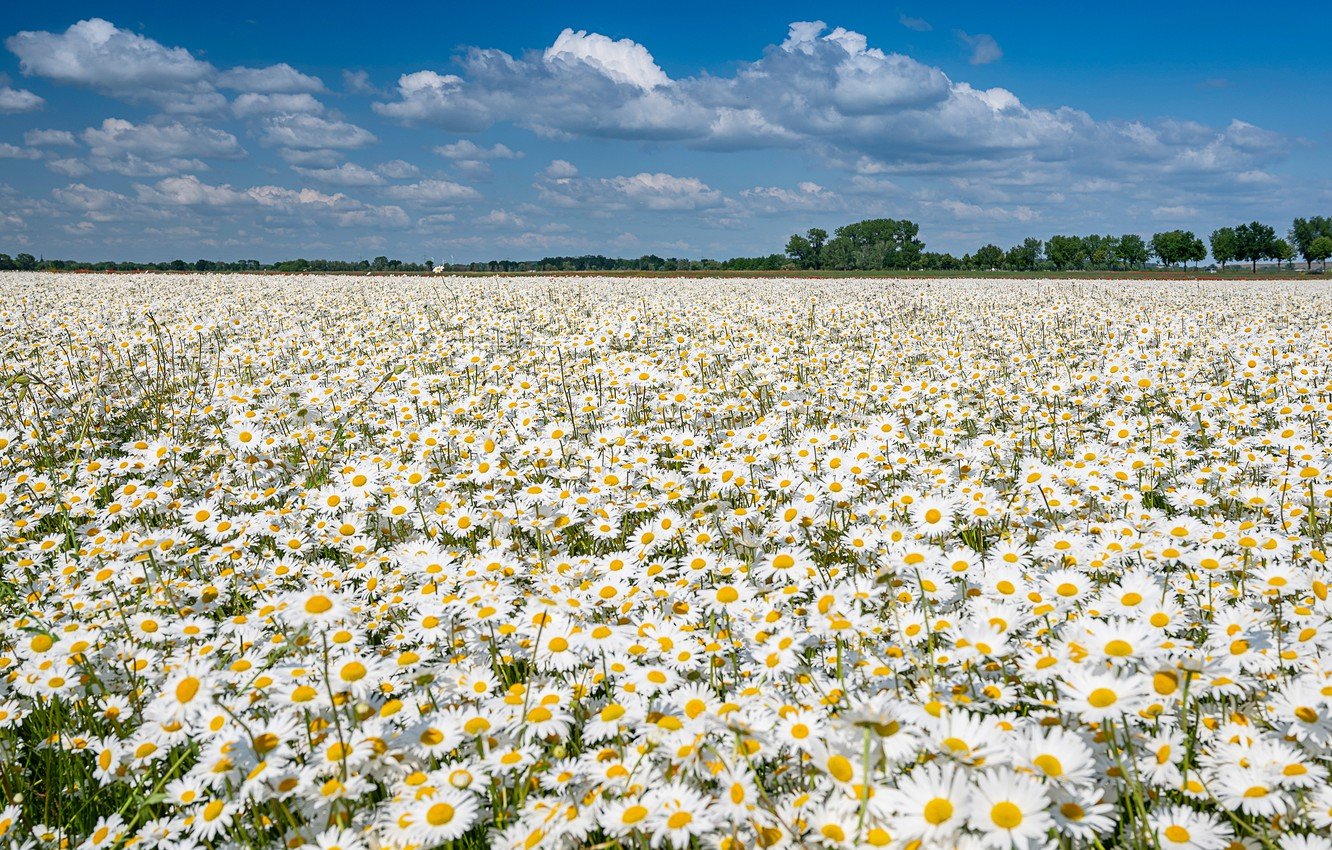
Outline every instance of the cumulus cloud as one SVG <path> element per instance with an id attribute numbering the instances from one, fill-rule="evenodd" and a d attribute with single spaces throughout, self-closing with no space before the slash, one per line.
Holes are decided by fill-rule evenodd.
<path id="1" fill-rule="evenodd" d="M 252 215 L 288 217 L 327 223 L 341 227 L 405 227 L 411 219 L 399 206 L 369 204 L 339 192 L 330 193 L 307 187 L 297 189 L 269 184 L 237 189 L 229 184 L 210 184 L 193 175 L 180 175 L 159 180 L 153 183 L 135 183 L 133 196 L 77 183 L 53 190 L 52 195 L 59 205 L 92 221 L 123 221 L 165 219 L 180 221 L 182 216 L 225 216 Z"/>
<path id="2" fill-rule="evenodd" d="M 651 140 L 719 150 L 795 147 L 812 152 L 834 167 L 848 167 L 860 174 L 965 172 L 1035 167 L 1056 182 L 1090 176 L 1178 171 L 1249 170 L 1283 153 L 1286 139 L 1242 122 L 1221 129 L 1163 121 L 1155 123 L 1098 121 L 1076 108 L 1030 108 L 1014 93 L 1002 88 L 980 89 L 912 58 L 871 46 L 864 34 L 814 21 L 792 23 L 785 39 L 729 73 L 670 79 L 643 45 L 567 30 L 547 50 L 516 56 L 498 50 L 471 48 L 462 53 L 453 72 L 423 70 L 401 75 L 394 97 L 373 104 L 378 113 L 408 123 L 431 123 L 456 132 L 477 132 L 498 123 L 515 123 L 556 139 L 595 138 Z M 991 36 L 963 33 L 977 63 L 994 61 L 1003 54 Z"/>
<path id="3" fill-rule="evenodd" d="M 328 119 L 308 114 L 292 115 L 284 114 L 264 119 L 259 137 L 264 144 L 300 150 L 333 149 L 353 149 L 365 147 L 375 143 L 378 139 L 366 129 L 344 121 Z"/>
<path id="4" fill-rule="evenodd" d="M 37 150 L 22 148 L 9 143 L 0 143 L 0 159 L 37 159 L 41 157 L 41 152 Z"/>
<path id="5" fill-rule="evenodd" d="M 385 162 L 375 166 L 375 171 L 382 176 L 393 179 L 409 179 L 419 176 L 420 170 L 418 166 L 400 159 Z"/>
<path id="6" fill-rule="evenodd" d="M 493 209 L 485 216 L 475 219 L 475 223 L 492 227 L 516 229 L 525 227 L 525 221 L 520 217 L 508 211 L 497 209 Z"/>
<path id="7" fill-rule="evenodd" d="M 222 87 L 242 91 L 275 94 L 316 93 L 324 90 L 324 85 L 318 77 L 307 75 L 285 63 L 281 63 L 261 68 L 235 67 L 220 74 L 216 83 Z"/>
<path id="8" fill-rule="evenodd" d="M 227 99 L 218 88 L 268 95 L 307 95 L 325 90 L 322 81 L 283 63 L 260 68 L 240 67 L 221 70 L 182 47 L 171 47 L 97 17 L 75 23 L 62 32 L 22 31 L 5 40 L 6 47 L 17 56 L 23 75 L 42 77 L 58 83 L 84 86 L 130 102 L 148 102 L 174 113 L 201 114 L 218 112 L 226 107 Z M 29 109 L 40 105 L 41 99 L 31 93 L 19 91 L 30 101 Z M 5 102 L 4 90 L 0 90 L 0 110 Z"/>
<path id="9" fill-rule="evenodd" d="M 1153 208 L 1152 215 L 1156 218 L 1170 220 L 1188 219 L 1198 215 L 1198 209 L 1194 207 L 1186 205 L 1171 205 L 1169 206 L 1160 206 Z"/>
<path id="10" fill-rule="evenodd" d="M 563 207 L 589 207 L 607 210 L 625 210 L 682 211 L 718 208 L 725 202 L 722 193 L 695 177 L 680 177 L 665 173 L 642 172 L 634 175 L 605 178 L 589 178 L 567 177 L 541 181 L 536 185 L 542 199 L 553 205 Z"/>
<path id="11" fill-rule="evenodd" d="M 558 159 L 552 161 L 543 171 L 544 176 L 553 179 L 564 179 L 576 177 L 579 173 L 577 167 L 565 160 Z"/>
<path id="12" fill-rule="evenodd" d="M 382 185 L 385 181 L 382 175 L 355 163 L 348 162 L 333 168 L 312 168 L 294 167 L 295 171 L 308 178 L 332 185 L 345 186 L 367 186 Z"/>
<path id="13" fill-rule="evenodd" d="M 70 131 L 49 129 L 50 130 L 29 130 L 24 135 L 25 143 L 30 146 L 64 146 L 68 147 L 77 146 L 77 142 Z"/>
<path id="14" fill-rule="evenodd" d="M 1029 222 L 1038 217 L 1036 211 L 1026 205 L 1009 208 L 994 206 L 988 207 L 955 199 L 947 199 L 936 203 L 938 207 L 946 211 L 956 218 L 973 221 L 980 220 Z"/>
<path id="15" fill-rule="evenodd" d="M 512 150 L 504 144 L 498 143 L 488 148 L 480 146 L 469 140 L 464 139 L 454 143 L 435 147 L 433 152 L 447 159 L 458 161 L 481 161 L 503 159 L 516 159 L 524 156 L 521 152 Z"/>
<path id="16" fill-rule="evenodd" d="M 107 20 L 94 18 L 74 23 L 63 33 L 22 31 L 6 40 L 6 47 L 18 56 L 22 72 L 26 75 L 42 76 L 57 82 L 80 84 L 115 90 L 133 87 L 189 87 L 213 76 L 214 70 L 209 63 L 198 60 L 183 48 L 169 48 L 153 40 L 119 28 Z"/>
<path id="17" fill-rule="evenodd" d="M 479 199 L 482 195 L 474 189 L 448 180 L 430 179 L 411 184 L 391 186 L 385 190 L 385 195 L 396 200 L 412 202 L 430 205 L 463 203 Z"/>
<path id="18" fill-rule="evenodd" d="M 779 213 L 793 211 L 833 210 L 844 205 L 840 194 L 811 181 L 802 181 L 793 188 L 771 186 L 746 189 L 740 192 L 740 197 L 747 207 L 755 212 L 770 213 Z"/>
<path id="19" fill-rule="evenodd" d="M 382 93 L 370 81 L 368 72 L 361 70 L 342 70 L 343 88 L 349 93 L 378 95 Z"/>
<path id="20" fill-rule="evenodd" d="M 509 160 L 521 158 L 523 154 L 499 143 L 489 147 L 480 146 L 469 140 L 464 139 L 457 142 L 435 147 L 434 153 L 452 161 L 454 167 L 473 180 L 489 180 L 491 176 L 490 160 Z"/>
<path id="21" fill-rule="evenodd" d="M 120 28 L 101 17 L 76 22 L 62 33 L 22 31 L 8 38 L 4 44 L 19 58 L 21 72 L 26 75 L 43 77 L 59 83 L 82 85 L 131 100 L 147 100 L 176 111 L 197 112 L 213 110 L 225 104 L 225 98 L 216 92 L 211 81 L 217 71 L 210 63 L 197 59 L 185 48 L 165 46 L 154 40 Z"/>
<path id="22" fill-rule="evenodd" d="M 100 126 L 86 128 L 80 136 L 89 149 L 89 163 L 94 169 L 136 176 L 154 176 L 206 168 L 205 158 L 236 159 L 245 155 L 236 137 L 225 131 L 194 123 L 136 124 L 125 119 L 107 118 Z"/>
<path id="23" fill-rule="evenodd" d="M 971 48 L 970 64 L 975 65 L 989 64 L 1002 58 L 1003 54 L 1001 49 L 996 40 L 990 34 L 979 34 L 973 35 L 958 29 L 956 33 L 959 39 Z"/>
<path id="24" fill-rule="evenodd" d="M 18 89 L 8 86 L 0 86 L 0 113 L 16 113 L 33 111 L 41 108 L 45 102 L 43 98 L 26 89 Z"/>
<path id="25" fill-rule="evenodd" d="M 91 174 L 93 169 L 86 163 L 81 160 L 69 157 L 48 159 L 45 164 L 50 171 L 69 177 L 78 178 Z"/>
<path id="26" fill-rule="evenodd" d="M 232 112 L 239 117 L 248 117 L 272 114 L 318 114 L 324 111 L 324 105 L 309 93 L 282 94 L 268 94 L 248 92 L 238 96 L 232 103 Z"/>
<path id="27" fill-rule="evenodd" d="M 118 208 L 127 203 L 130 199 L 121 193 L 89 186 L 80 182 L 52 190 L 53 197 L 61 204 L 73 210 L 88 213 L 98 213 Z"/>
<path id="28" fill-rule="evenodd" d="M 612 80 L 647 91 L 667 84 L 671 81 L 658 65 L 645 47 L 627 38 L 616 41 L 603 35 L 565 28 L 542 56 L 548 64 L 569 63 L 593 68 Z"/>

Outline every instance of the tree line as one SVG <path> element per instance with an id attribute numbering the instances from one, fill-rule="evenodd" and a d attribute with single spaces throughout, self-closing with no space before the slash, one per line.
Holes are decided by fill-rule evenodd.
<path id="1" fill-rule="evenodd" d="M 1128 270 L 1144 268 L 1153 259 L 1168 268 L 1206 261 L 1210 249 L 1214 261 L 1223 268 L 1230 262 L 1246 261 L 1256 273 L 1257 263 L 1266 260 L 1290 264 L 1298 255 L 1310 270 L 1315 261 L 1324 264 L 1332 255 L 1332 217 L 1295 218 L 1287 238 L 1278 237 L 1275 228 L 1257 221 L 1214 230 L 1206 243 L 1192 231 L 1178 229 L 1155 233 L 1149 238 L 1133 233 L 1118 235 L 1054 235 L 1044 241 L 1032 236 L 1006 250 L 992 243 L 961 256 L 924 250 L 916 223 L 906 220 L 880 219 L 859 222 L 836 229 L 831 236 L 823 229 L 813 227 L 803 234 L 793 234 L 787 242 L 786 256 L 800 269 L 865 270 L 909 269 L 1034 271 L 1039 270 Z"/>
<path id="2" fill-rule="evenodd" d="M 382 256 L 369 260 L 350 261 L 319 259 L 296 259 L 265 263 L 252 259 L 229 261 L 199 259 L 191 263 L 180 259 L 160 262 L 104 261 L 84 261 L 38 258 L 28 253 L 19 253 L 13 256 L 0 252 L 0 270 L 95 271 L 153 271 L 246 272 L 261 271 L 294 272 L 314 271 L 329 272 L 427 272 L 433 270 L 435 264 L 428 260 L 421 263 L 407 262 Z"/>
<path id="3" fill-rule="evenodd" d="M 192 263 L 178 259 L 157 263 L 101 261 L 91 262 L 37 258 L 28 253 L 0 254 L 0 270 L 178 271 L 377 272 L 426 272 L 438 269 L 468 272 L 654 271 L 907 270 L 994 270 L 1015 271 L 1130 270 L 1146 268 L 1153 260 L 1166 267 L 1199 265 L 1210 255 L 1223 270 L 1230 263 L 1247 262 L 1254 273 L 1260 260 L 1292 265 L 1298 256 L 1309 270 L 1332 257 L 1332 216 L 1296 217 L 1284 239 L 1273 227 L 1256 221 L 1218 228 L 1205 241 L 1191 231 L 1179 229 L 1154 233 L 1148 238 L 1131 232 L 1120 235 L 1052 235 L 1046 241 L 1032 236 L 1006 249 L 989 243 L 961 256 L 925 250 L 917 222 L 880 217 L 856 222 L 828 231 L 816 227 L 790 237 L 783 253 L 723 260 L 671 258 L 648 254 L 635 258 L 617 258 L 598 255 L 552 256 L 534 260 L 500 260 L 436 265 L 431 259 L 416 264 L 382 256 L 369 260 L 293 259 L 264 264 L 256 260 L 219 261 L 200 259 Z"/>

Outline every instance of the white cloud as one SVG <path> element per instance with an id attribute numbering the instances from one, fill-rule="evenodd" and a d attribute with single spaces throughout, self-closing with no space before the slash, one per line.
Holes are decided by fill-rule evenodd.
<path id="1" fill-rule="evenodd" d="M 1197 208 L 1186 205 L 1171 205 L 1169 206 L 1160 206 L 1153 208 L 1152 215 L 1157 218 L 1171 220 L 1192 218 L 1198 215 L 1199 212 Z"/>
<path id="2" fill-rule="evenodd" d="M 332 149 L 323 149 L 301 150 L 290 148 L 280 148 L 277 153 L 288 165 L 312 168 L 333 168 L 344 158 L 345 152 Z"/>
<path id="3" fill-rule="evenodd" d="M 29 130 L 24 135 L 25 143 L 30 146 L 77 146 L 77 142 L 70 131 L 49 129 L 47 130 Z"/>
<path id="4" fill-rule="evenodd" d="M 207 166 L 200 162 L 202 158 L 236 159 L 245 154 L 236 137 L 224 131 L 198 124 L 169 123 L 161 124 L 135 124 L 124 119 L 108 118 L 98 127 L 89 127 L 80 134 L 91 155 L 90 163 L 95 169 L 148 176 Z"/>
<path id="5" fill-rule="evenodd" d="M 1036 211 L 1026 205 L 1009 208 L 995 206 L 987 207 L 954 199 L 946 199 L 935 204 L 956 218 L 973 221 L 978 220 L 1030 222 L 1038 217 Z"/>
<path id="6" fill-rule="evenodd" d="M 58 158 L 45 161 L 47 168 L 57 173 L 70 177 L 79 178 L 92 173 L 92 168 L 81 160 L 74 158 Z"/>
<path id="7" fill-rule="evenodd" d="M 488 148 L 480 146 L 469 140 L 464 139 L 454 143 L 435 147 L 434 153 L 448 159 L 458 161 L 481 161 L 501 159 L 516 159 L 524 156 L 521 152 L 513 150 L 500 142 Z"/>
<path id="8" fill-rule="evenodd" d="M 428 204 L 450 204 L 467 202 L 479 199 L 482 195 L 474 189 L 448 180 L 430 179 L 411 184 L 390 186 L 383 192 L 386 196 L 397 200 Z"/>
<path id="9" fill-rule="evenodd" d="M 347 186 L 363 186 L 382 185 L 385 181 L 383 176 L 358 164 L 347 162 L 335 168 L 305 168 L 297 166 L 293 170 L 308 178 L 332 185 Z"/>
<path id="10" fill-rule="evenodd" d="M 515 229 L 524 227 L 525 223 L 522 218 L 504 210 L 496 209 L 474 221 L 479 224 L 496 227 Z"/>
<path id="11" fill-rule="evenodd" d="M 411 163 L 399 159 L 385 162 L 375 166 L 375 171 L 385 177 L 393 179 L 409 179 L 420 175 L 420 169 Z"/>
<path id="12" fill-rule="evenodd" d="M 903 26 L 914 31 L 921 32 L 927 32 L 933 29 L 932 25 L 926 20 L 922 18 L 909 16 L 903 13 L 899 15 L 899 23 Z"/>
<path id="13" fill-rule="evenodd" d="M 23 148 L 7 143 L 0 143 L 0 159 L 37 159 L 41 157 L 41 152 L 37 150 Z"/>
<path id="14" fill-rule="evenodd" d="M 356 94 L 366 94 L 378 96 L 382 96 L 382 92 L 371 83 L 368 72 L 361 70 L 342 70 L 343 88 L 348 92 Z"/>
<path id="15" fill-rule="evenodd" d="M 217 71 L 212 65 L 196 58 L 183 48 L 165 46 L 154 40 L 120 28 L 105 19 L 94 18 L 76 22 L 62 33 L 22 31 L 7 39 L 5 45 L 19 58 L 21 71 L 26 75 L 39 76 L 61 83 L 82 85 L 132 101 L 147 100 L 172 111 L 196 113 L 215 110 L 225 105 L 225 98 L 216 92 L 211 81 Z"/>
<path id="16" fill-rule="evenodd" d="M 281 63 L 261 68 L 236 67 L 221 73 L 216 81 L 219 86 L 241 91 L 275 94 L 316 93 L 324 90 L 324 86 L 320 78 L 304 74 L 286 63 Z"/>
<path id="17" fill-rule="evenodd" d="M 248 117 L 271 114 L 318 114 L 324 110 L 324 105 L 308 93 L 282 94 L 265 94 L 249 92 L 239 95 L 232 103 L 232 112 L 239 117 Z"/>
<path id="18" fill-rule="evenodd" d="M 140 201 L 151 205 L 209 207 L 229 207 L 242 205 L 252 202 L 253 198 L 249 193 L 233 189 L 228 185 L 215 185 L 205 184 L 192 174 L 164 179 L 151 186 L 137 183 L 135 187 Z"/>
<path id="19" fill-rule="evenodd" d="M 889 180 L 864 174 L 858 174 L 853 176 L 845 190 L 853 194 L 874 195 L 899 195 L 902 191 L 901 186 Z"/>
<path id="20" fill-rule="evenodd" d="M 175 114 L 207 114 L 225 110 L 228 99 L 216 89 L 220 87 L 244 92 L 277 95 L 307 94 L 324 90 L 323 82 L 284 63 L 258 68 L 242 67 L 220 70 L 181 47 L 171 47 L 97 17 L 77 22 L 63 32 L 23 31 L 7 39 L 5 45 L 18 57 L 23 74 L 42 77 L 61 83 L 81 85 L 130 102 L 149 102 Z M 5 101 L 0 89 L 0 105 Z"/>
<path id="21" fill-rule="evenodd" d="M 339 226 L 360 228 L 379 227 L 404 227 L 411 223 L 411 219 L 401 207 L 394 205 L 365 205 L 358 208 L 337 213 L 334 219 Z"/>
<path id="22" fill-rule="evenodd" d="M 558 159 L 552 161 L 542 173 L 547 177 L 553 179 L 564 179 L 576 177 L 579 173 L 577 167 L 565 160 Z"/>
<path id="23" fill-rule="evenodd" d="M 66 206 L 82 212 L 98 212 L 113 208 L 125 203 L 130 199 L 117 192 L 87 186 L 81 183 L 75 183 L 63 188 L 56 188 L 51 192 L 57 201 Z"/>
<path id="24" fill-rule="evenodd" d="M 82 84 L 104 89 L 121 90 L 133 87 L 188 87 L 206 80 L 215 72 L 211 65 L 195 58 L 184 48 L 169 48 L 153 40 L 119 28 L 105 19 L 94 18 L 74 23 L 63 33 L 22 31 L 6 40 L 6 46 L 19 57 L 21 70 L 26 75 L 36 75 L 64 83 Z"/>
<path id="25" fill-rule="evenodd" d="M 992 63 L 1002 58 L 1003 52 L 995 39 L 990 34 L 979 34 L 973 35 L 958 29 L 956 33 L 961 40 L 971 48 L 971 54 L 968 61 L 973 65 L 980 65 Z"/>
<path id="26" fill-rule="evenodd" d="M 234 215 L 249 210 L 267 215 L 286 215 L 348 227 L 386 226 L 403 227 L 411 220 L 400 207 L 368 204 L 339 192 L 329 193 L 306 187 L 298 189 L 272 185 L 235 188 L 227 184 L 207 184 L 191 174 L 159 180 L 153 184 L 135 184 L 134 198 L 77 184 L 55 192 L 56 199 L 77 210 L 104 215 L 110 210 L 128 219 L 176 216 L 186 212 Z"/>
<path id="27" fill-rule="evenodd" d="M 605 178 L 583 178 L 571 177 L 538 181 L 537 188 L 542 199 L 554 205 L 564 207 L 589 207 L 611 210 L 633 209 L 659 211 L 678 211 L 712 209 L 720 206 L 725 202 L 722 193 L 695 177 L 680 177 L 665 173 L 642 172 L 634 175 Z"/>
<path id="28" fill-rule="evenodd" d="M 287 114 L 269 117 L 263 123 L 260 139 L 264 144 L 302 150 L 329 149 L 352 149 L 365 147 L 375 143 L 377 139 L 373 134 L 361 127 L 343 121 L 327 119 L 318 116 L 305 114 Z"/>
<path id="29" fill-rule="evenodd" d="M 764 187 L 755 187 L 741 191 L 740 196 L 747 207 L 756 212 L 775 213 L 799 210 L 828 210 L 837 209 L 844 206 L 840 194 L 813 182 L 805 181 L 799 183 L 794 189 L 774 186 Z"/>
<path id="30" fill-rule="evenodd" d="M 498 123 L 514 123 L 555 139 L 596 138 L 674 141 L 691 147 L 724 150 L 798 146 L 836 167 L 854 168 L 857 173 L 985 172 L 1016 167 L 1044 171 L 1055 185 L 1076 179 L 1184 171 L 1219 173 L 1251 170 L 1284 152 L 1286 139 L 1240 121 L 1220 131 L 1202 125 L 1100 121 L 1074 108 L 1028 108 L 1014 92 L 1001 88 L 982 89 L 950 78 L 941 69 L 871 46 L 863 34 L 813 21 L 792 23 L 785 40 L 728 73 L 669 79 L 642 45 L 569 31 L 546 51 L 514 56 L 499 50 L 470 48 L 460 56 L 455 74 L 426 70 L 401 75 L 394 98 L 373 105 L 380 114 L 408 123 L 429 122 L 457 132 L 477 132 Z M 977 62 L 996 60 L 1002 53 L 990 36 L 966 34 Z"/>
<path id="31" fill-rule="evenodd" d="M 310 188 L 295 190 L 283 187 L 267 185 L 250 188 L 246 194 L 261 206 L 278 208 L 289 211 L 299 208 L 311 207 L 336 208 L 349 201 L 344 193 L 326 194 Z"/>
<path id="32" fill-rule="evenodd" d="M 32 92 L 24 89 L 18 89 L 8 86 L 0 86 L 0 113 L 15 113 L 33 111 L 41 108 L 44 103 L 44 99 Z"/>
<path id="33" fill-rule="evenodd" d="M 645 47 L 627 38 L 616 41 L 600 34 L 566 28 L 543 54 L 544 61 L 550 64 L 561 63 L 579 63 L 595 69 L 614 81 L 647 90 L 668 84 L 670 80 L 658 65 Z"/>

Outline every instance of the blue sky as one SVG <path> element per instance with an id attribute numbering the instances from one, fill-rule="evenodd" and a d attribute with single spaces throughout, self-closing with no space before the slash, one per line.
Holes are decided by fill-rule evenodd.
<path id="1" fill-rule="evenodd" d="M 1210 229 L 1258 217 L 1285 231 L 1292 216 L 1332 213 L 1332 121 L 1326 109 L 1332 69 L 1321 39 L 1332 20 L 1327 4 L 1047 4 L 545 3 L 467 4 L 230 3 L 225 19 L 201 4 L 56 2 L 9 10 L 0 35 L 0 250 L 79 258 L 169 259 L 392 256 L 447 261 L 585 253 L 719 257 L 780 251 L 790 232 L 881 215 L 917 219 L 928 247 L 962 253 L 990 240 L 1006 247 L 1032 234 Z"/>

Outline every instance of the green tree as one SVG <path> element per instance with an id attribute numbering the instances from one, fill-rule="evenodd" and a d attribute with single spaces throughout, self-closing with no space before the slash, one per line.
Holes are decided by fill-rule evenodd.
<path id="1" fill-rule="evenodd" d="M 824 249 L 828 234 L 820 228 L 810 228 L 804 237 L 798 234 L 792 235 L 786 246 L 785 252 L 800 268 L 807 269 L 824 268 Z"/>
<path id="2" fill-rule="evenodd" d="M 37 260 L 34 256 L 28 253 L 17 253 L 14 258 L 14 263 L 17 269 L 22 270 L 31 270 L 35 268 Z"/>
<path id="3" fill-rule="evenodd" d="M 1042 241 L 1034 237 L 1027 237 L 1021 245 L 1016 245 L 1009 249 L 1005 258 L 1004 264 L 1009 269 L 1026 271 L 1035 269 L 1041 258 L 1042 250 Z"/>
<path id="4" fill-rule="evenodd" d="M 786 255 L 792 259 L 799 268 L 808 268 L 812 253 L 811 246 L 808 239 L 798 234 L 793 234 L 789 239 L 785 248 Z"/>
<path id="5" fill-rule="evenodd" d="M 1272 257 L 1278 261 L 1278 266 L 1284 261 L 1287 265 L 1288 270 L 1293 267 L 1293 260 L 1295 256 L 1295 250 L 1291 243 L 1283 239 L 1277 238 L 1273 244 L 1273 252 Z"/>
<path id="6" fill-rule="evenodd" d="M 1295 249 L 1306 262 L 1306 267 L 1311 268 L 1312 261 L 1319 258 L 1312 256 L 1311 249 L 1313 244 L 1319 237 L 1326 236 L 1332 239 L 1332 218 L 1324 216 L 1315 216 L 1308 218 L 1295 218 L 1289 233 L 1289 238 Z"/>
<path id="7" fill-rule="evenodd" d="M 1114 263 L 1118 249 L 1118 241 L 1114 236 L 1093 234 L 1082 238 L 1084 254 L 1092 268 L 1108 268 Z"/>
<path id="8" fill-rule="evenodd" d="M 1085 253 L 1083 240 L 1077 236 L 1053 235 L 1045 244 L 1045 255 L 1057 269 L 1081 268 L 1085 260 Z"/>
<path id="9" fill-rule="evenodd" d="M 1274 257 L 1277 250 L 1275 244 L 1277 240 L 1274 228 L 1255 221 L 1247 224 L 1241 224 L 1235 228 L 1236 242 L 1236 259 L 1251 261 L 1251 271 L 1256 274 L 1256 264 L 1260 260 Z"/>
<path id="10" fill-rule="evenodd" d="M 1205 260 L 1207 256 L 1207 249 L 1202 239 L 1188 231 L 1188 238 L 1186 246 L 1186 260 L 1194 261 L 1196 269 L 1197 264 Z"/>
<path id="11" fill-rule="evenodd" d="M 997 269 L 1003 266 L 1004 260 L 1004 251 L 995 244 L 988 244 L 979 248 L 973 257 L 973 264 L 980 269 Z"/>
<path id="12" fill-rule="evenodd" d="M 1321 261 L 1323 269 L 1326 270 L 1326 262 L 1328 258 L 1332 257 L 1332 236 L 1319 236 L 1311 242 L 1308 252 L 1305 256 L 1312 260 Z"/>
<path id="13" fill-rule="evenodd" d="M 1201 240 L 1191 231 L 1181 230 L 1154 233 L 1150 241 L 1150 252 L 1168 266 L 1185 263 L 1191 260 L 1200 260 L 1206 258 L 1206 250 Z"/>
<path id="14" fill-rule="evenodd" d="M 837 229 L 825 248 L 829 266 L 837 268 L 872 269 L 905 268 L 918 265 L 924 244 L 918 237 L 919 225 L 909 220 L 871 219 L 846 225 Z"/>
<path id="15" fill-rule="evenodd" d="M 1237 252 L 1238 246 L 1235 229 L 1230 227 L 1222 227 L 1212 232 L 1210 238 L 1212 257 L 1224 269 L 1227 263 L 1238 259 Z"/>
<path id="16" fill-rule="evenodd" d="M 827 231 L 820 228 L 810 228 L 806 234 L 816 265 L 820 258 L 828 237 Z"/>
<path id="17" fill-rule="evenodd" d="M 1146 241 L 1139 234 L 1124 234 L 1118 239 L 1117 258 L 1123 263 L 1126 268 L 1133 268 L 1145 264 L 1150 257 Z"/>

